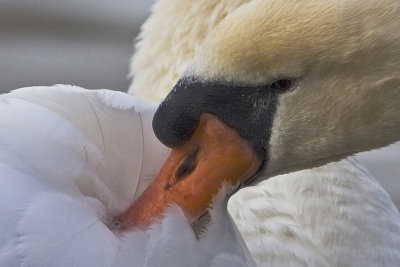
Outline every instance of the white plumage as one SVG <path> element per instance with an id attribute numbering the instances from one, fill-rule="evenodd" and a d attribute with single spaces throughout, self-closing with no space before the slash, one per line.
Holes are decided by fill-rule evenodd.
<path id="1" fill-rule="evenodd" d="M 0 112 L 1 176 L 0 198 L 0 266 L 249 266 L 253 263 L 226 210 L 225 191 L 220 192 L 211 211 L 212 221 L 198 241 L 190 225 L 178 207 L 172 206 L 163 220 L 146 231 L 133 231 L 120 235 L 112 231 L 114 216 L 125 209 L 155 175 L 169 150 L 158 143 L 151 130 L 151 120 L 154 108 L 126 94 L 104 90 L 90 91 L 70 86 L 57 86 L 48 88 L 26 88 L 1 96 Z M 242 190 L 239 195 L 231 200 L 230 210 L 252 253 L 259 265 L 312 266 L 330 266 L 334 265 L 393 266 L 400 262 L 400 216 L 387 194 L 367 171 L 354 158 L 315 169 L 276 177 L 266 181 L 259 186 Z"/>
<path id="2" fill-rule="evenodd" d="M 85 91 L 77 87 L 39 88 L 22 89 L 0 98 L 0 158 L 1 162 L 0 213 L 0 266 L 158 266 L 249 266 L 252 262 L 226 211 L 222 191 L 215 201 L 211 224 L 198 241 L 178 207 L 171 207 L 164 219 L 147 231 L 137 231 L 118 236 L 112 230 L 114 216 L 125 209 L 155 175 L 168 150 L 158 144 L 152 133 L 150 123 L 154 107 L 148 108 L 135 98 L 108 91 Z M 400 216 L 387 194 L 364 167 L 353 158 L 322 167 L 272 178 L 259 186 L 245 189 L 231 199 L 230 210 L 256 261 L 261 266 L 400 266 Z M 193 58 L 200 44 L 223 18 L 247 1 L 198 1 L 198 8 L 185 12 L 192 3 L 185 0 L 176 0 L 174 5 L 167 1 L 158 1 L 154 14 L 144 28 L 142 48 L 133 64 L 137 80 L 131 91 L 156 101 L 170 89 Z M 161 43 L 159 32 L 151 29 L 167 25 L 172 21 L 185 27 L 175 40 L 168 33 L 161 36 L 168 41 Z M 281 131 L 297 138 L 285 143 L 290 148 L 294 142 L 302 142 L 293 131 Z M 154 55 L 168 63 L 154 65 Z M 234 47 L 225 42 L 221 42 L 227 49 L 236 48 L 240 52 L 241 46 Z M 313 108 L 325 105 L 316 98 Z M 328 80 L 332 86 L 340 81 L 334 77 Z M 385 94 L 379 94 L 379 103 L 385 103 Z M 355 104 L 360 102 L 356 94 L 351 94 Z M 243 41 L 242 34 L 236 34 L 237 41 Z M 392 138 L 385 143 L 395 138 L 391 131 L 385 131 Z M 281 3 L 273 2 L 279 12 Z M 262 59 L 259 53 L 254 53 L 255 59 Z M 236 70 L 242 70 L 243 65 L 235 65 Z M 350 12 L 348 18 L 359 17 Z M 246 60 L 251 68 L 254 60 Z M 177 27 L 170 27 L 170 31 L 177 32 Z M 230 39 L 232 35 L 216 36 Z M 222 63 L 227 59 L 218 54 Z M 194 18 L 190 12 L 202 15 Z M 315 28 L 303 28 L 307 33 Z M 280 107 L 291 107 L 282 102 Z M 161 53 L 155 53 L 151 44 Z M 323 147 L 313 144 L 312 149 Z M 360 6 L 354 1 L 352 8 Z M 222 69 L 230 75 L 228 67 Z M 397 92 L 392 85 L 392 95 Z M 395 119 L 389 125 L 397 125 Z M 330 148 L 341 150 L 337 145 Z M 331 36 L 336 38 L 341 31 Z M 297 118 L 295 113 L 288 118 Z M 335 49 L 342 46 L 332 44 Z M 244 53 L 233 53 L 242 57 Z M 252 2 L 264 5 L 262 1 Z M 380 16 L 386 22 L 387 16 Z M 363 120 L 355 120 L 362 125 Z M 307 115 L 322 114 L 314 112 Z"/>
<path id="3" fill-rule="evenodd" d="M 128 233 L 117 233 L 112 231 L 114 217 L 125 209 L 155 175 L 169 151 L 157 141 L 151 130 L 151 120 L 154 108 L 127 94 L 105 90 L 90 91 L 71 86 L 53 86 L 21 89 L 0 97 L 0 178 L 0 266 L 233 266 L 249 266 L 252 261 L 227 213 L 224 192 L 216 199 L 210 227 L 198 240 L 186 218 L 177 206 L 173 206 L 167 210 L 165 219 L 155 224 L 148 231 L 132 231 Z"/>
<path id="4" fill-rule="evenodd" d="M 229 209 L 252 254 L 260 266 L 394 266 L 400 265 L 400 215 L 387 193 L 361 164 L 354 158 L 349 158 L 336 163 L 331 163 L 325 166 L 284 175 L 277 176 L 265 181 L 256 186 L 244 189 L 230 200 Z"/>

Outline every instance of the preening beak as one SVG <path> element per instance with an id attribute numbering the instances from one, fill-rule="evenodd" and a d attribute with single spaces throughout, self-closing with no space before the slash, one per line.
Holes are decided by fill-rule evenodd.
<path id="1" fill-rule="evenodd" d="M 122 231 L 134 227 L 146 227 L 159 218 L 170 203 L 177 203 L 192 222 L 205 213 L 214 196 L 225 181 L 234 185 L 243 183 L 258 171 L 261 161 L 249 142 L 241 137 L 235 130 L 227 126 L 216 117 L 209 114 L 203 114 L 200 118 L 198 127 L 188 141 L 182 146 L 174 148 L 158 175 L 153 182 L 128 210 L 119 217 Z"/>
<path id="2" fill-rule="evenodd" d="M 217 82 L 211 82 L 199 81 L 194 78 L 184 78 L 177 84 L 158 109 L 153 119 L 153 129 L 160 141 L 173 149 L 170 155 L 155 180 L 127 211 L 119 217 L 122 229 L 140 226 L 147 226 L 159 218 L 166 207 L 172 203 L 177 203 L 192 221 L 204 214 L 212 199 L 225 181 L 233 185 L 246 184 L 268 158 L 268 143 L 277 101 L 277 94 L 268 87 L 258 87 L 229 85 Z"/>

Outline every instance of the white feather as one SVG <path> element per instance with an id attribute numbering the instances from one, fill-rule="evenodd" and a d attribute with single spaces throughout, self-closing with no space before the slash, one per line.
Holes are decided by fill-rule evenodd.
<path id="1" fill-rule="evenodd" d="M 124 263 L 134 261 L 143 264 L 143 266 L 173 266 L 177 267 L 196 266 L 200 267 L 205 266 L 219 267 L 220 266 L 255 266 L 252 258 L 248 250 L 227 211 L 226 201 L 227 189 L 231 186 L 225 185 L 220 191 L 214 199 L 214 203 L 210 211 L 211 219 L 205 231 L 197 238 L 187 219 L 180 209 L 175 205 L 170 206 L 165 213 L 165 218 L 158 223 L 152 226 L 150 230 L 145 233 L 141 232 L 137 232 L 129 233 L 124 236 L 119 252 L 122 255 L 117 257 L 119 260 L 115 266 L 125 266 Z M 133 253 L 131 247 L 137 246 L 136 240 L 141 240 L 140 243 L 144 245 Z"/>
<path id="2" fill-rule="evenodd" d="M 259 264 L 275 266 L 279 265 L 296 266 L 400 266 L 400 215 L 389 196 L 364 167 L 359 164 L 355 159 L 347 159 L 337 163 L 332 163 L 322 167 L 312 169 L 275 177 L 265 181 L 254 187 L 243 189 L 231 199 L 229 209 L 251 252 Z"/>
<path id="3" fill-rule="evenodd" d="M 127 94 L 105 90 L 86 90 L 78 87 L 57 85 L 53 87 L 37 87 L 20 89 L 0 97 L 0 186 L 0 266 L 180 266 L 249 266 L 252 260 L 235 227 L 229 219 L 223 196 L 218 198 L 212 213 L 212 222 L 200 240 L 196 237 L 189 222 L 177 206 L 172 206 L 165 212 L 165 218 L 156 223 L 148 230 L 135 230 L 121 235 L 111 230 L 114 216 L 124 210 L 144 189 L 153 178 L 170 150 L 159 143 L 152 132 L 151 121 L 155 108 Z"/>
<path id="4" fill-rule="evenodd" d="M 88 198 L 71 196 L 60 193 L 42 193 L 34 199 L 24 212 L 17 226 L 17 231 L 16 248 L 20 257 L 23 258 L 23 266 L 111 266 L 114 257 L 117 249 L 117 237 L 107 227 L 101 219 L 105 217 L 105 208 L 96 200 Z"/>

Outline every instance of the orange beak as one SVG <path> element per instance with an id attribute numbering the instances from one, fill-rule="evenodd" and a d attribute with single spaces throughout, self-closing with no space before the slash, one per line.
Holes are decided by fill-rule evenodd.
<path id="1" fill-rule="evenodd" d="M 228 182 L 233 185 L 246 181 L 260 168 L 261 161 L 251 147 L 250 143 L 239 136 L 237 132 L 223 123 L 215 116 L 208 114 L 203 114 L 200 118 L 199 125 L 189 141 L 179 148 L 173 149 L 157 176 L 140 197 L 133 203 L 129 209 L 119 216 L 120 230 L 126 230 L 133 227 L 146 227 L 160 218 L 164 210 L 172 203 L 176 203 L 190 219 L 194 220 L 205 213 L 212 200 L 224 182 Z"/>

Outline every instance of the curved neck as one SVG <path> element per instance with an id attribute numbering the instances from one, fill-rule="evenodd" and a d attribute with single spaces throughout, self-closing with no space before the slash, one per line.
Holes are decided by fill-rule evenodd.
<path id="1" fill-rule="evenodd" d="M 224 17 L 243 4 L 251 0 L 244 0 L 161 0 L 156 2 L 152 8 L 152 14 L 142 27 L 142 30 L 139 36 L 139 41 L 135 44 L 136 51 L 132 59 L 130 70 L 130 76 L 134 78 L 128 92 L 129 93 L 138 96 L 149 102 L 158 103 L 169 93 L 187 67 L 192 61 L 196 51 L 206 37 Z"/>

